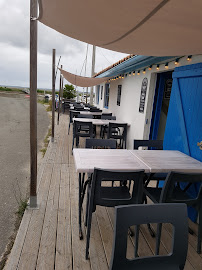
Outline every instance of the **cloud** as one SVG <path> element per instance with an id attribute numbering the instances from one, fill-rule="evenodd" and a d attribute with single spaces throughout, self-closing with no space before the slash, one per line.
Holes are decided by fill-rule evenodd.
<path id="1" fill-rule="evenodd" d="M 15 85 L 28 87 L 29 85 L 29 34 L 29 1 L 21 0 L 10 1 L 8 0 L 0 0 L 0 7 L 1 12 L 0 21 L 0 85 Z M 66 70 L 80 75 L 86 56 L 86 51 L 87 45 L 84 43 L 65 36 L 46 26 L 38 22 L 38 88 L 46 88 L 51 89 L 52 75 L 52 49 L 56 48 L 56 64 L 58 61 L 60 55 L 61 57 L 61 63 Z M 97 47 L 96 52 L 96 60 L 95 71 L 97 72 L 103 69 L 122 58 L 126 55 L 119 53 L 103 49 Z M 92 49 L 92 45 L 89 45 L 88 56 L 86 70 L 86 74 L 84 74 L 84 67 L 81 75 L 91 76 Z M 60 82 L 56 82 L 57 89 Z"/>

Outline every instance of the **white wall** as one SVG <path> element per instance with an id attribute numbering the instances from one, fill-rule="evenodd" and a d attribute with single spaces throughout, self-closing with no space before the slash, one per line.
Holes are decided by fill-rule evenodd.
<path id="1" fill-rule="evenodd" d="M 126 121 L 130 126 L 128 129 L 127 144 L 127 149 L 133 149 L 133 139 L 148 139 L 149 137 L 151 121 L 153 105 L 153 100 L 155 92 L 157 72 L 165 72 L 170 70 L 174 70 L 176 66 L 182 66 L 202 62 L 202 55 L 192 56 L 191 61 L 187 61 L 187 57 L 184 57 L 179 60 L 179 64 L 175 65 L 174 61 L 169 63 L 168 68 L 169 69 L 165 69 L 165 63 L 160 65 L 159 70 L 156 69 L 156 65 L 153 66 L 151 70 L 146 69 L 146 73 L 144 75 L 141 69 L 139 77 L 136 70 L 136 76 L 131 75 L 124 78 L 125 79 L 120 79 L 110 82 L 110 88 L 109 105 L 108 109 L 104 109 L 105 84 L 102 84 L 103 88 L 103 96 L 101 101 L 101 86 L 100 89 L 100 95 L 99 104 L 94 104 L 98 107 L 106 111 L 112 112 L 116 116 L 118 120 Z M 148 79 L 148 84 L 146 97 L 145 104 L 144 113 L 140 113 L 139 110 L 140 97 L 142 81 L 145 77 Z M 122 89 L 120 106 L 117 105 L 117 99 L 118 85 L 122 85 Z"/>

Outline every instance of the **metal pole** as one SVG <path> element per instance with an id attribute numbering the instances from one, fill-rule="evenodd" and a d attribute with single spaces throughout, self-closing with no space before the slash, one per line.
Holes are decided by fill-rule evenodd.
<path id="1" fill-rule="evenodd" d="M 91 77 L 93 77 L 95 73 L 95 55 L 96 47 L 94 44 L 93 47 L 92 60 L 92 64 Z M 90 104 L 93 105 L 93 85 L 90 90 Z"/>
<path id="2" fill-rule="evenodd" d="M 60 78 L 59 93 L 59 97 L 58 112 L 58 119 L 57 124 L 59 125 L 60 110 L 60 102 L 62 87 L 62 76 L 60 72 Z M 62 66 L 61 64 L 61 68 L 62 70 Z"/>
<path id="3" fill-rule="evenodd" d="M 52 56 L 52 136 L 51 141 L 54 142 L 54 133 L 55 117 L 55 49 L 53 49 Z"/>
<path id="4" fill-rule="evenodd" d="M 38 8 L 37 4 L 37 0 L 30 0 L 30 167 L 31 171 L 30 182 L 30 208 L 36 208 L 37 206 L 37 20 L 33 19 L 37 17 L 37 12 Z"/>

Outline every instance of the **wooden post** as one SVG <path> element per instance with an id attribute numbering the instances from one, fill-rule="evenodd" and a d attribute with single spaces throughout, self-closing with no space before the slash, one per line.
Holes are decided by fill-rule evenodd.
<path id="1" fill-rule="evenodd" d="M 51 141 L 54 142 L 54 134 L 55 118 L 55 79 L 56 81 L 55 76 L 55 49 L 53 49 L 52 58 L 52 136 Z"/>
<path id="2" fill-rule="evenodd" d="M 30 0 L 30 167 L 31 171 L 30 182 L 30 208 L 36 208 L 37 206 L 37 20 L 33 19 L 37 17 L 37 12 L 38 8 L 37 4 L 37 0 Z"/>
<path id="3" fill-rule="evenodd" d="M 59 125 L 60 110 L 60 106 L 61 102 L 60 102 L 62 87 L 62 76 L 60 72 L 60 78 L 59 93 L 59 97 L 58 112 L 58 119 L 57 124 Z M 61 64 L 61 68 L 62 70 L 62 66 Z"/>
<path id="4" fill-rule="evenodd" d="M 95 57 L 96 47 L 94 44 L 93 47 L 92 60 L 92 64 L 91 77 L 93 77 L 95 73 Z M 93 85 L 90 90 L 90 105 L 93 105 L 93 93 L 94 95 L 93 90 Z"/>

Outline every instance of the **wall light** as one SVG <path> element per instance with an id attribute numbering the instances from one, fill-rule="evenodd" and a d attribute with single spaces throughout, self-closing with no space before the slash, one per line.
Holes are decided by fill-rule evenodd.
<path id="1" fill-rule="evenodd" d="M 187 57 L 187 61 L 190 61 L 192 57 L 192 55 L 190 55 Z"/>
<path id="2" fill-rule="evenodd" d="M 129 72 L 129 76 L 131 76 L 131 72 Z"/>
<path id="3" fill-rule="evenodd" d="M 140 71 L 138 71 L 137 75 L 140 75 Z"/>
<path id="4" fill-rule="evenodd" d="M 179 63 L 179 59 L 178 57 L 175 61 L 175 65 L 178 65 Z"/>
<path id="5" fill-rule="evenodd" d="M 146 69 L 144 69 L 143 72 L 144 75 L 146 73 Z"/>
<path id="6" fill-rule="evenodd" d="M 152 65 L 150 65 L 148 69 L 151 70 L 152 69 Z"/>
<path id="7" fill-rule="evenodd" d="M 159 63 L 156 68 L 158 71 L 159 69 Z"/>
<path id="8" fill-rule="evenodd" d="M 168 63 L 165 64 L 165 69 L 168 69 Z"/>
<path id="9" fill-rule="evenodd" d="M 135 71 L 133 71 L 133 76 L 135 76 Z"/>

